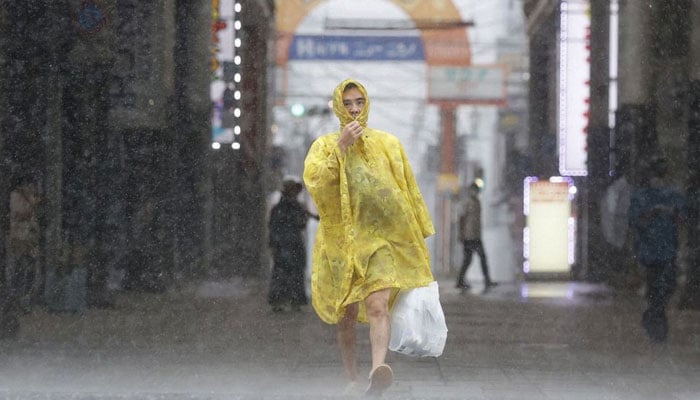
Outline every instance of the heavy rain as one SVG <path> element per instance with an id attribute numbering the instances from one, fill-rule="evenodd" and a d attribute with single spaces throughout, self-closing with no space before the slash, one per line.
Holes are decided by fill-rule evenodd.
<path id="1" fill-rule="evenodd" d="M 698 215 L 700 171 L 700 0 L 34 0 L 0 0 L 0 399 L 232 399 L 665 399 L 700 399 L 700 237 Z"/>

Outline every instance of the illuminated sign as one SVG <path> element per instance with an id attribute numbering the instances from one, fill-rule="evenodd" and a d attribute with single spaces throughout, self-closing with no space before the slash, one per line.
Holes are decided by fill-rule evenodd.
<path id="1" fill-rule="evenodd" d="M 553 177 L 548 180 L 539 180 L 533 177 L 527 177 L 524 182 L 524 214 L 526 218 L 526 225 L 523 236 L 524 273 L 567 273 L 575 260 L 575 218 L 572 211 L 572 204 L 576 190 L 572 179 L 567 177 Z"/>
<path id="2" fill-rule="evenodd" d="M 242 115 L 241 67 L 242 61 L 240 54 L 241 43 L 241 22 L 239 17 L 241 10 L 241 3 L 234 0 L 212 0 L 212 46 L 210 63 L 212 74 L 212 81 L 210 87 L 210 95 L 212 104 L 211 123 L 211 137 L 213 149 L 219 149 L 223 143 L 230 144 L 233 149 L 240 149 L 240 143 L 238 139 L 241 132 L 240 119 Z"/>
<path id="3" fill-rule="evenodd" d="M 589 0 L 563 0 L 561 4 L 560 32 L 559 99 L 559 170 L 562 175 L 569 176 L 587 176 L 587 139 L 589 119 L 590 87 L 590 5 Z"/>

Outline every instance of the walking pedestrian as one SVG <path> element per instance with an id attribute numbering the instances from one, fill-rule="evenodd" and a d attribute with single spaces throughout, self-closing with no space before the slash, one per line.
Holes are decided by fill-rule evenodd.
<path id="1" fill-rule="evenodd" d="M 335 88 L 333 96 L 333 109 L 340 122 L 340 129 L 319 138 L 312 144 L 305 161 L 304 179 L 307 188 L 318 208 L 321 220 L 313 252 L 312 286 L 312 304 L 319 317 L 326 323 L 337 324 L 337 338 L 343 363 L 352 387 L 357 384 L 356 322 L 369 323 L 372 365 L 366 394 L 379 395 L 391 385 L 394 373 L 385 362 L 390 336 L 389 310 L 399 289 L 428 286 L 433 280 L 428 249 L 424 239 L 434 233 L 433 224 L 401 143 L 393 134 L 367 127 L 370 102 L 366 89 L 356 80 L 346 79 Z"/>
<path id="2" fill-rule="evenodd" d="M 299 310 L 302 305 L 306 305 L 308 301 L 305 290 L 306 247 L 303 232 L 310 217 L 319 218 L 311 213 L 299 202 L 297 197 L 303 191 L 302 183 L 294 179 L 287 179 L 283 181 L 280 201 L 270 210 L 269 227 L 269 244 L 273 257 L 273 267 L 268 297 L 268 302 L 275 312 L 283 311 L 285 306 L 289 305 L 294 310 Z"/>
<path id="3" fill-rule="evenodd" d="M 666 313 L 666 307 L 676 287 L 676 256 L 679 244 L 679 225 L 685 221 L 687 213 L 684 197 L 680 191 L 666 182 L 667 166 L 665 159 L 656 157 L 651 160 L 647 169 L 642 175 L 639 188 L 633 192 L 630 202 L 629 223 L 634 236 L 634 248 L 637 261 L 646 269 L 646 294 L 648 305 L 642 316 L 642 325 L 651 340 L 658 343 L 666 341 L 668 333 L 668 325 Z"/>
<path id="4" fill-rule="evenodd" d="M 467 189 L 467 197 L 459 221 L 459 239 L 463 246 L 463 251 L 464 255 L 462 265 L 458 276 L 456 288 L 467 289 L 471 287 L 466 280 L 466 273 L 472 261 L 472 257 L 474 252 L 478 254 L 484 279 L 484 291 L 498 284 L 491 280 L 488 263 L 482 240 L 481 217 L 481 203 L 479 198 L 480 188 L 475 181 Z"/>

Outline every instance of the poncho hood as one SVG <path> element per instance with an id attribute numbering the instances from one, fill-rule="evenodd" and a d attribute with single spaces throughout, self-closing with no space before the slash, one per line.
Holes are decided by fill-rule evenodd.
<path id="1" fill-rule="evenodd" d="M 355 120 L 347 110 L 343 103 L 343 93 L 346 87 L 350 84 L 355 84 L 365 98 L 365 106 L 359 115 L 356 119 L 361 125 L 365 129 L 367 126 L 370 102 L 366 89 L 361 83 L 353 79 L 347 79 L 343 81 L 335 88 L 333 98 L 333 109 L 340 122 L 340 129 L 342 130 L 345 125 Z"/>

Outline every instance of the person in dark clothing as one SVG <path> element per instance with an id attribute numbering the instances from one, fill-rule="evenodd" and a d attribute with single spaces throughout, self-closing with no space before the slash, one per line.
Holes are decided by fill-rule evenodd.
<path id="1" fill-rule="evenodd" d="M 306 305 L 308 301 L 306 295 L 304 282 L 306 259 L 306 251 L 303 233 L 309 218 L 318 218 L 318 216 L 311 214 L 297 199 L 303 188 L 301 183 L 291 178 L 283 182 L 280 201 L 271 209 L 269 221 L 269 245 L 272 251 L 273 259 L 273 267 L 268 298 L 268 302 L 275 312 L 283 311 L 284 305 L 289 304 L 294 310 L 298 310 L 301 305 Z"/>
<path id="2" fill-rule="evenodd" d="M 668 324 L 666 314 L 666 307 L 676 287 L 676 255 L 679 243 L 678 237 L 679 225 L 685 220 L 687 211 L 684 197 L 678 189 L 672 187 L 665 182 L 666 164 L 663 159 L 655 158 L 650 163 L 649 168 L 643 176 L 641 187 L 634 191 L 631 198 L 628 216 L 630 226 L 634 235 L 634 250 L 638 262 L 645 267 L 647 273 L 646 294 L 649 307 L 643 312 L 642 325 L 652 342 L 665 342 L 668 332 Z"/>
<path id="3" fill-rule="evenodd" d="M 488 263 L 481 236 L 481 204 L 479 198 L 480 187 L 475 183 L 472 183 L 467 190 L 467 198 L 459 222 L 459 239 L 463 245 L 464 259 L 458 276 L 456 288 L 467 289 L 471 287 L 466 281 L 466 273 L 472 261 L 474 251 L 479 255 L 484 281 L 484 291 L 492 287 L 498 285 L 490 278 Z"/>

